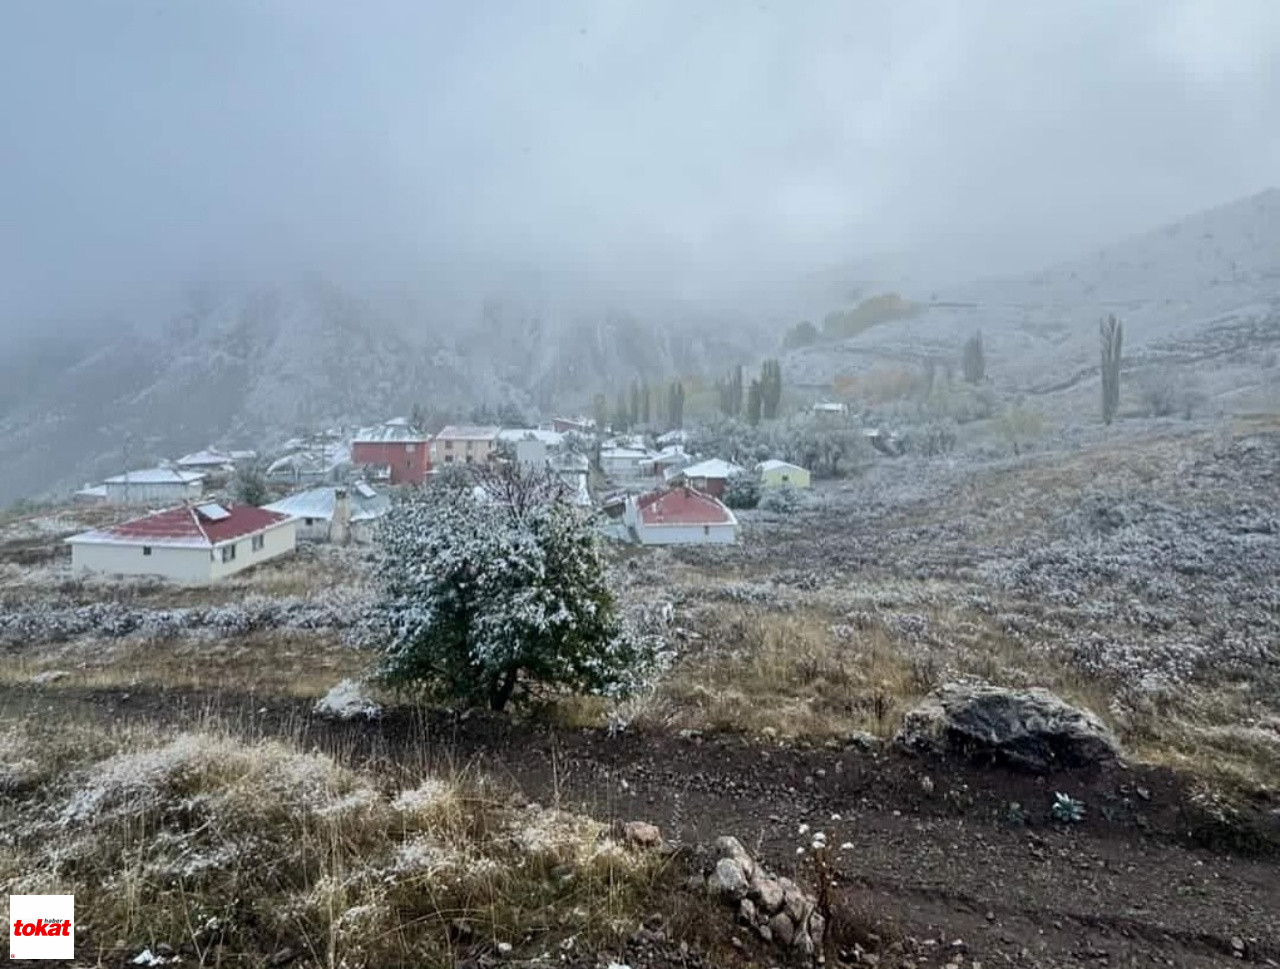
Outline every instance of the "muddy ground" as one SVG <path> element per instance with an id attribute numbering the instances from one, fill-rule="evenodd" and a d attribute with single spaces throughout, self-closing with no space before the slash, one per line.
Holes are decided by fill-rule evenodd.
<path id="1" fill-rule="evenodd" d="M 0 718 L 65 718 L 107 725 L 151 722 L 167 726 L 220 726 L 248 737 L 282 735 L 353 762 L 386 770 L 389 780 L 430 770 L 480 770 L 517 788 L 532 800 L 580 809 L 602 819 L 647 819 L 660 825 L 667 838 L 688 848 L 681 861 L 695 867 L 706 861 L 699 849 L 720 834 L 733 834 L 774 868 L 813 883 L 802 823 L 827 834 L 838 876 L 837 931 L 831 956 L 865 947 L 862 964 L 932 966 L 1208 966 L 1229 963 L 1280 965 L 1280 801 L 1254 804 L 1252 839 L 1221 840 L 1186 811 L 1182 780 L 1158 769 L 1115 767 L 1037 777 L 1000 768 L 913 757 L 883 746 L 837 745 L 806 749 L 728 738 L 562 728 L 485 714 L 462 717 L 397 710 L 374 723 L 336 723 L 315 719 L 304 701 L 243 694 L 8 687 L 0 691 Z M 674 940 L 621 954 L 633 965 L 781 963 L 779 955 L 734 927 L 727 913 L 720 937 L 683 955 Z M 1086 804 L 1086 818 L 1075 825 L 1052 821 L 1048 805 L 1059 790 Z"/>

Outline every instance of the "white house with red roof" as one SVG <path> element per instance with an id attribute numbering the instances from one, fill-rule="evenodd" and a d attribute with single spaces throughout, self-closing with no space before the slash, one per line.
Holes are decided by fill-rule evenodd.
<path id="1" fill-rule="evenodd" d="M 629 499 L 622 520 L 639 543 L 645 545 L 703 544 L 736 544 L 739 523 L 732 511 L 716 498 L 687 487 L 679 487 L 668 490 L 653 492 Z"/>
<path id="2" fill-rule="evenodd" d="M 84 532 L 66 539 L 72 550 L 72 569 L 114 575 L 136 575 L 157 576 L 180 582 L 209 583 L 295 550 L 297 520 L 288 514 L 248 505 L 224 505 L 209 503 L 184 505 L 111 526 Z"/>

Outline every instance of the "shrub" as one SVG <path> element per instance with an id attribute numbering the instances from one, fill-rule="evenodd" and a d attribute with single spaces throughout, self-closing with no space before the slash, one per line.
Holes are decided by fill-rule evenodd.
<path id="1" fill-rule="evenodd" d="M 759 506 L 762 510 L 777 514 L 791 514 L 799 508 L 800 502 L 800 497 L 797 491 L 789 485 L 784 485 L 783 487 L 766 491 L 760 499 Z"/>
<path id="2" fill-rule="evenodd" d="M 561 685 L 578 691 L 618 695 L 640 683 L 657 654 L 650 641 L 631 634 L 620 618 L 608 580 L 603 541 L 588 515 L 568 501 L 565 487 L 555 477 L 510 467 L 479 475 L 475 485 L 451 479 L 403 497 L 384 518 L 375 573 L 381 592 L 370 623 L 383 648 L 381 676 L 390 683 L 424 688 L 471 704 L 484 703 L 496 710 L 527 694 L 534 685 Z"/>
<path id="3" fill-rule="evenodd" d="M 753 475 L 746 473 L 742 473 L 733 476 L 728 480 L 724 497 L 724 501 L 727 506 L 734 509 L 753 509 L 760 503 L 762 489 L 759 480 Z"/>

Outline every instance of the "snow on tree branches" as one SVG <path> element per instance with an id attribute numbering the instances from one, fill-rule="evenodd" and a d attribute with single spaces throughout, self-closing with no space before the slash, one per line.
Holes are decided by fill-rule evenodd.
<path id="1" fill-rule="evenodd" d="M 539 685 L 555 685 L 581 692 L 625 695 L 644 683 L 658 657 L 657 643 L 630 630 L 622 620 L 608 580 L 603 540 L 587 513 L 565 500 L 563 484 L 553 476 L 504 467 L 470 477 L 450 476 L 400 500 L 383 519 L 375 574 L 381 593 L 374 611 L 374 630 L 383 651 L 381 674 L 388 682 L 422 687 L 451 698 L 501 709 Z"/>

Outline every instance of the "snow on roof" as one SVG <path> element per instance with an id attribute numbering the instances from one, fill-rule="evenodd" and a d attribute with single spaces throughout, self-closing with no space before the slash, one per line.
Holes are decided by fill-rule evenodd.
<path id="1" fill-rule="evenodd" d="M 551 455 L 548 459 L 548 465 L 552 470 L 560 472 L 570 472 L 587 473 L 590 469 L 589 459 L 584 454 L 570 453 Z"/>
<path id="2" fill-rule="evenodd" d="M 405 417 L 392 419 L 376 427 L 364 428 L 357 432 L 353 440 L 354 444 L 369 443 L 407 443 L 428 441 L 431 436 L 414 428 Z"/>
<path id="3" fill-rule="evenodd" d="M 223 517 L 215 519 L 203 514 L 199 508 L 183 506 L 152 514 L 116 525 L 83 532 L 65 540 L 72 544 L 159 545 L 199 548 L 208 548 L 264 531 L 288 520 L 288 516 L 268 509 L 245 505 L 239 505 L 219 510 L 226 512 Z"/>
<path id="4" fill-rule="evenodd" d="M 650 456 L 648 451 L 640 448 L 615 446 L 601 449 L 601 458 L 609 458 L 620 459 L 633 458 L 637 460 L 642 460 Z"/>
<path id="5" fill-rule="evenodd" d="M 530 439 L 537 440 L 550 447 L 555 447 L 561 445 L 565 434 L 551 430 L 537 429 L 517 428 L 515 429 L 502 429 L 498 434 L 499 440 L 514 442 Z"/>
<path id="6" fill-rule="evenodd" d="M 450 425 L 440 430 L 436 435 L 436 439 L 467 440 L 496 440 L 500 434 L 500 428 L 496 426 Z"/>
<path id="7" fill-rule="evenodd" d="M 637 498 L 637 506 L 640 519 L 645 526 L 662 526 L 736 524 L 738 520 L 725 505 L 713 497 L 688 488 L 677 488 L 665 491 L 652 492 Z"/>
<path id="8" fill-rule="evenodd" d="M 724 479 L 744 473 L 745 469 L 735 464 L 715 457 L 684 468 L 681 473 L 685 476 L 691 478 Z"/>
<path id="9" fill-rule="evenodd" d="M 300 492 L 264 506 L 268 510 L 295 518 L 332 520 L 336 503 L 336 488 L 332 486 L 323 486 Z M 390 499 L 361 481 L 348 494 L 351 522 L 377 519 L 387 512 L 390 506 Z M 361 487 L 372 494 L 367 497 Z"/>
<path id="10" fill-rule="evenodd" d="M 211 521 L 221 521 L 227 519 L 231 513 L 224 507 L 216 503 L 209 503 L 196 506 L 196 510 L 202 517 Z"/>
<path id="11" fill-rule="evenodd" d="M 215 449 L 206 449 L 182 456 L 175 462 L 178 466 L 186 468 L 197 467 L 219 467 L 233 463 L 235 459 L 231 453 L 219 451 Z"/>
<path id="12" fill-rule="evenodd" d="M 658 445 L 682 444 L 686 441 L 688 436 L 686 431 L 682 429 L 677 429 L 667 432 L 657 438 Z"/>
<path id="13" fill-rule="evenodd" d="M 165 468 L 153 468 L 133 471 L 106 479 L 105 484 L 189 484 L 202 480 L 204 475 L 194 472 L 181 471 Z"/>
<path id="14" fill-rule="evenodd" d="M 778 459 L 769 459 L 758 464 L 758 469 L 762 471 L 785 470 L 792 470 L 807 471 L 803 467 L 789 462 Z"/>
<path id="15" fill-rule="evenodd" d="M 97 498 L 105 498 L 107 493 L 106 485 L 98 485 L 94 486 L 90 485 L 76 491 L 75 495 L 82 497 Z"/>

